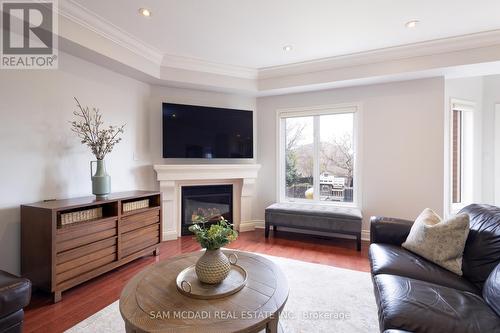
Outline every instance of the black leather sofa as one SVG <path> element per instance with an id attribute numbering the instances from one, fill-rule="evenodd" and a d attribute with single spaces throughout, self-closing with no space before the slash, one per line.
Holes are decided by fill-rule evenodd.
<path id="1" fill-rule="evenodd" d="M 408 332 L 449 332 L 453 333 L 472 332 L 500 332 L 500 208 L 494 206 L 473 204 L 461 210 L 470 215 L 470 230 L 465 247 L 462 268 L 464 276 L 459 276 L 442 268 L 423 258 L 404 249 L 400 246 L 406 239 L 413 221 L 380 217 L 371 217 L 371 243 L 369 251 L 371 270 L 378 310 L 380 331 L 385 333 Z"/>
<path id="2" fill-rule="evenodd" d="M 9 273 L 0 270 L 0 333 L 15 333 L 22 332 L 24 315 L 23 308 L 29 304 L 31 296 L 31 282 L 27 279 L 18 277 Z"/>

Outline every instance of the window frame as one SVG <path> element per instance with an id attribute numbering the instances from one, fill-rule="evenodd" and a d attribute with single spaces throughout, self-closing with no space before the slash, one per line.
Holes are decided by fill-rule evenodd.
<path id="1" fill-rule="evenodd" d="M 306 107 L 278 109 L 276 113 L 277 152 L 276 156 L 277 174 L 276 190 L 278 202 L 291 202 L 305 204 L 316 204 L 331 205 L 335 206 L 361 208 L 361 186 L 362 182 L 361 163 L 362 149 L 361 144 L 361 131 L 360 131 L 362 120 L 362 103 L 343 103 L 345 104 L 323 105 Z M 319 197 L 320 193 L 320 186 L 319 182 L 320 168 L 319 158 L 320 150 L 320 144 L 319 116 L 324 115 L 344 114 L 347 113 L 353 113 L 353 145 L 354 151 L 353 192 L 353 202 L 321 201 Z M 313 135 L 314 139 L 313 170 L 313 180 L 314 196 L 313 200 L 297 198 L 292 200 L 286 197 L 286 167 L 285 146 L 286 142 L 285 121 L 287 118 L 298 117 L 310 117 L 313 116 Z"/>
<path id="2" fill-rule="evenodd" d="M 455 214 L 463 208 L 474 201 L 474 187 L 466 188 L 467 183 L 474 183 L 474 164 L 469 161 L 470 165 L 466 168 L 464 163 L 466 156 L 474 156 L 476 154 L 475 149 L 475 123 L 476 103 L 461 99 L 451 98 L 448 113 L 449 143 L 448 152 L 448 177 L 447 200 L 448 210 L 450 214 Z M 460 166 L 461 172 L 460 176 L 461 192 L 460 191 L 461 202 L 453 203 L 453 165 L 454 161 L 453 156 L 453 118 L 453 114 L 456 110 L 462 112 L 461 118 Z M 467 155 L 464 151 L 466 143 L 471 146 L 470 150 Z M 468 133 L 464 136 L 465 127 L 468 127 Z M 464 112 L 468 113 L 466 120 L 464 116 Z M 471 191 L 466 195 L 465 191 Z"/>
<path id="3" fill-rule="evenodd" d="M 494 143 L 495 150 L 494 157 L 494 198 L 494 203 L 496 206 L 500 206 L 500 147 L 500 102 L 495 105 L 495 121 L 494 130 L 495 128 Z"/>

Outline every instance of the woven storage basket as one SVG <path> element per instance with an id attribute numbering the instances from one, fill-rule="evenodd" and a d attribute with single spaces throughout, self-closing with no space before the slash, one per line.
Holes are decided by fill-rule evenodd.
<path id="1" fill-rule="evenodd" d="M 140 200 L 123 203 L 123 212 L 127 212 L 140 209 L 147 208 L 149 207 L 149 199 L 142 199 L 144 200 Z"/>
<path id="2" fill-rule="evenodd" d="M 60 224 L 61 226 L 79 222 L 81 222 L 100 218 L 103 216 L 102 211 L 102 207 L 95 208 L 66 213 L 62 213 L 60 219 Z"/>

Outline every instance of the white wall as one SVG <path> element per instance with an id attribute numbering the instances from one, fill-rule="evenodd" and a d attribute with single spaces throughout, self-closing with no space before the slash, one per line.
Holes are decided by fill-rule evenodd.
<path id="1" fill-rule="evenodd" d="M 123 139 L 107 159 L 108 172 L 112 178 L 112 190 L 149 189 L 155 186 L 151 164 L 149 160 L 147 136 L 149 125 L 147 112 L 150 92 L 149 86 L 69 55 L 60 52 L 59 70 L 2 70 L 0 74 L 0 212 L 0 269 L 20 273 L 20 218 L 19 205 L 46 199 L 91 195 L 89 161 L 94 159 L 88 149 L 82 146 L 70 130 L 69 121 L 75 108 L 74 95 L 85 105 L 98 106 L 103 113 L 105 122 L 111 124 L 127 123 Z M 133 159 L 134 152 L 140 152 L 145 157 L 138 162 Z"/>
<path id="2" fill-rule="evenodd" d="M 500 103 L 495 104 L 494 129 L 494 178 L 493 182 L 494 186 L 494 203 L 496 206 L 500 206 Z"/>
<path id="3" fill-rule="evenodd" d="M 429 207 L 441 214 L 443 210 L 443 172 L 444 80 L 439 78 L 392 83 L 261 98 L 257 100 L 259 134 L 258 141 L 266 144 L 259 144 L 258 160 L 262 167 L 257 186 L 258 196 L 254 218 L 264 220 L 264 208 L 277 200 L 276 188 L 276 110 L 281 108 L 302 107 L 343 103 L 361 102 L 363 106 L 362 127 L 358 130 L 362 131 L 362 209 L 364 217 L 364 231 L 369 229 L 368 220 L 371 215 L 380 215 L 407 218 L 415 218 L 424 207 Z"/>
<path id="4" fill-rule="evenodd" d="M 450 142 L 451 100 L 456 99 L 475 103 L 473 119 L 474 142 L 473 173 L 473 193 L 472 202 L 482 202 L 483 193 L 482 188 L 483 149 L 483 134 L 482 130 L 483 124 L 483 92 L 484 86 L 483 81 L 483 77 L 469 77 L 467 78 L 449 79 L 445 80 L 445 135 L 444 139 L 445 151 L 445 159 L 444 163 L 445 181 L 444 193 L 445 207 L 445 211 L 447 214 L 450 210 L 449 204 L 451 201 L 450 195 L 451 191 L 450 183 L 451 179 L 450 166 Z"/>
<path id="5" fill-rule="evenodd" d="M 483 198 L 482 202 L 492 204 L 499 201 L 499 198 L 495 198 L 495 155 L 500 149 L 500 147 L 495 147 L 495 135 L 497 135 L 500 130 L 495 128 L 495 105 L 500 103 L 500 75 L 484 76 L 483 109 L 483 119 L 482 123 L 483 141 L 483 166 L 482 170 L 483 178 L 482 183 L 483 191 L 482 189 Z"/>
<path id="6" fill-rule="evenodd" d="M 114 124 L 127 123 L 124 139 L 108 158 L 108 172 L 112 175 L 112 191 L 132 189 L 158 189 L 152 163 L 182 163 L 194 161 L 166 160 L 161 157 L 161 102 L 170 102 L 256 110 L 256 161 L 262 164 L 257 190 L 257 199 L 253 206 L 253 220 L 263 220 L 265 207 L 276 200 L 276 109 L 281 108 L 352 102 L 361 102 L 363 106 L 362 138 L 363 152 L 362 160 L 364 229 L 368 228 L 367 221 L 370 215 L 386 215 L 413 218 L 426 206 L 442 213 L 444 80 L 438 78 L 261 98 L 257 100 L 253 97 L 147 85 L 61 52 L 59 71 L 1 71 L 0 76 L 0 154 L 2 161 L 0 169 L 0 268 L 19 274 L 19 205 L 46 199 L 89 195 L 91 191 L 89 163 L 93 158 L 87 148 L 82 146 L 70 130 L 68 122 L 72 117 L 74 106 L 73 96 L 77 96 L 83 104 L 98 106 L 104 113 L 105 121 Z M 248 163 L 253 161 L 212 160 L 199 160 L 194 163 Z"/>
<path id="7" fill-rule="evenodd" d="M 64 53 L 60 53 L 59 70 L 19 71 L 1 71 L 0 78 L 0 169 L 0 269 L 20 274 L 20 205 L 47 199 L 91 195 L 89 161 L 94 159 L 89 150 L 83 146 L 71 131 L 68 122 L 73 119 L 72 112 L 75 108 L 74 95 L 83 105 L 96 106 L 104 113 L 104 122 L 117 125 L 127 123 L 122 143 L 118 144 L 106 160 L 108 171 L 112 178 L 112 191 L 138 189 L 158 189 L 156 175 L 152 167 L 154 163 L 249 163 L 253 160 L 162 160 L 162 141 L 161 102 L 169 102 L 255 110 L 256 99 L 252 97 L 148 85 Z"/>

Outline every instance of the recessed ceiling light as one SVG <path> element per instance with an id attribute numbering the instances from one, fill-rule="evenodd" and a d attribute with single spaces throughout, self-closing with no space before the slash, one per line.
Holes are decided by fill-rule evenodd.
<path id="1" fill-rule="evenodd" d="M 145 8 L 140 8 L 139 11 L 140 14 L 146 17 L 150 17 L 152 13 L 151 12 L 149 9 Z"/>
<path id="2" fill-rule="evenodd" d="M 408 21 L 405 25 L 406 27 L 411 29 L 416 27 L 420 22 L 419 20 L 410 20 L 412 21 Z"/>
<path id="3" fill-rule="evenodd" d="M 293 48 L 293 46 L 291 45 L 285 45 L 283 48 L 284 51 L 286 52 L 290 52 Z"/>

